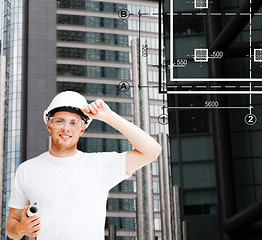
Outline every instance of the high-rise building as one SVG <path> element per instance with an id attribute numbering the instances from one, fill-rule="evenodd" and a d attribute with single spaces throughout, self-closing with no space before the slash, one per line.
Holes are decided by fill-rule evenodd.
<path id="1" fill-rule="evenodd" d="M 43 120 L 43 112 L 55 94 L 65 90 L 74 90 L 84 95 L 89 102 L 99 98 L 104 99 L 113 110 L 130 121 L 134 122 L 132 73 L 131 40 L 135 38 L 145 39 L 147 43 L 143 46 L 145 51 L 143 57 L 147 58 L 148 86 L 141 86 L 149 89 L 150 117 L 150 133 L 154 135 L 168 131 L 168 126 L 158 123 L 158 116 L 163 113 L 162 105 L 165 100 L 163 95 L 158 94 L 158 33 L 158 3 L 154 1 L 120 1 L 56 0 L 46 0 L 20 1 L 2 0 L 3 21 L 2 34 L 2 50 L 7 59 L 6 106 L 5 153 L 4 186 L 2 224 L 2 240 L 6 237 L 4 224 L 8 213 L 8 201 L 13 178 L 17 167 L 20 163 L 47 150 L 49 145 L 49 138 Z M 108 227 L 112 224 L 116 226 L 118 240 L 136 239 L 137 234 L 136 211 L 136 174 L 130 179 L 123 182 L 110 191 L 108 202 L 105 236 L 108 236 Z M 88 129 L 81 138 L 77 147 L 81 150 L 90 152 L 97 151 L 125 151 L 131 149 L 130 143 L 113 129 L 100 121 L 93 121 Z M 160 237 L 160 211 L 158 173 L 158 164 L 153 162 L 152 167 L 153 180 L 154 226 L 156 236 Z M 119 14 L 120 9 L 126 11 L 128 18 L 123 14 Z M 124 89 L 119 88 L 119 83 Z"/>
<path id="2" fill-rule="evenodd" d="M 5 94 L 6 74 L 6 60 L 5 56 L 1 56 L 0 54 L 0 195 L 2 200 L 4 190 L 3 185 L 4 156 L 4 146 L 5 146 L 4 142 L 4 138 L 5 118 Z M 0 211 L 2 214 L 2 208 Z M 1 226 L 2 228 L 2 224 L 1 222 Z"/>
<path id="3" fill-rule="evenodd" d="M 261 113 L 261 94 L 252 94 L 262 83 L 258 81 L 261 76 L 261 63 L 254 53 L 261 53 L 261 1 L 189 1 L 165 0 L 164 5 L 164 15 L 166 58 L 166 64 L 171 66 L 172 72 L 167 70 L 168 101 L 170 109 L 169 113 L 172 174 L 173 185 L 180 185 L 183 219 L 188 223 L 188 239 L 192 240 L 227 239 L 244 239 L 238 234 L 250 227 L 250 232 L 245 233 L 245 239 L 261 239 L 261 233 L 255 231 L 255 221 L 251 214 L 248 221 L 247 216 L 241 215 L 244 223 L 241 227 L 239 218 L 234 224 L 235 230 L 226 231 L 223 227 L 230 218 L 252 204 L 261 197 L 261 181 L 260 177 L 261 165 L 261 122 L 250 126 L 245 123 L 244 118 L 250 111 L 260 119 Z M 219 91 L 228 91 L 224 95 Z M 172 62 L 181 67 L 174 67 Z M 246 94 L 240 91 L 247 90 Z"/>

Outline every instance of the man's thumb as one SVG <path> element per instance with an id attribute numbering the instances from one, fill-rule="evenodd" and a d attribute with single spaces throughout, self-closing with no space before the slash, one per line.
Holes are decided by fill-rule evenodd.
<path id="1" fill-rule="evenodd" d="M 26 206 L 25 206 L 22 212 L 22 217 L 29 217 L 27 215 L 27 211 L 30 207 L 30 205 Z"/>

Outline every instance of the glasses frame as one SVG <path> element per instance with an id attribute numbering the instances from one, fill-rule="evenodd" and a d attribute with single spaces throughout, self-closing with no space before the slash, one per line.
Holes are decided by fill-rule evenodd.
<path id="1" fill-rule="evenodd" d="M 69 120 L 69 121 L 67 121 L 63 118 L 59 117 L 54 117 L 56 116 L 49 118 L 49 122 L 51 127 L 57 129 L 61 129 L 65 127 L 67 123 L 70 129 L 79 130 L 85 127 L 85 121 L 81 119 L 74 118 Z M 60 127 L 59 125 L 55 126 L 53 125 L 52 120 L 56 118 L 59 118 L 64 120 L 64 124 L 63 122 Z M 80 123 L 78 125 L 74 126 L 71 125 L 70 121 L 71 121 L 75 119 Z"/>

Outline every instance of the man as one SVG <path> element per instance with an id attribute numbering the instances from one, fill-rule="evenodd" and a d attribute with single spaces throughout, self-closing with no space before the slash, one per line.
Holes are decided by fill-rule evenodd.
<path id="1" fill-rule="evenodd" d="M 110 109 L 106 103 L 100 99 L 88 104 L 83 96 L 75 92 L 67 91 L 59 94 L 55 97 L 48 108 L 44 113 L 44 119 L 48 130 L 51 134 L 51 147 L 49 151 L 23 163 L 17 169 L 9 203 L 10 210 L 6 227 L 8 236 L 13 239 L 20 239 L 24 236 L 38 237 L 38 240 L 72 240 L 76 239 L 87 240 L 104 240 L 104 225 L 106 213 L 106 204 L 108 191 L 123 180 L 131 176 L 133 172 L 155 160 L 161 152 L 161 147 L 155 140 L 139 128 L 121 117 Z M 77 142 L 92 119 L 100 120 L 110 125 L 124 135 L 135 149 L 122 153 L 84 153 L 77 150 Z M 26 213 L 29 207 L 37 201 L 39 213 L 29 218 Z"/>

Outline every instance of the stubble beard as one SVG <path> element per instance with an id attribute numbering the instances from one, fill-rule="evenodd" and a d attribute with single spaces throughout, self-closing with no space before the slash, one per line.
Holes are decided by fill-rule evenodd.
<path id="1" fill-rule="evenodd" d="M 69 145 L 64 144 L 59 142 L 59 140 L 54 140 L 52 137 L 51 144 L 51 148 L 56 152 L 62 152 L 64 153 L 69 152 L 69 153 L 75 150 L 77 146 L 77 143 L 73 143 Z"/>

